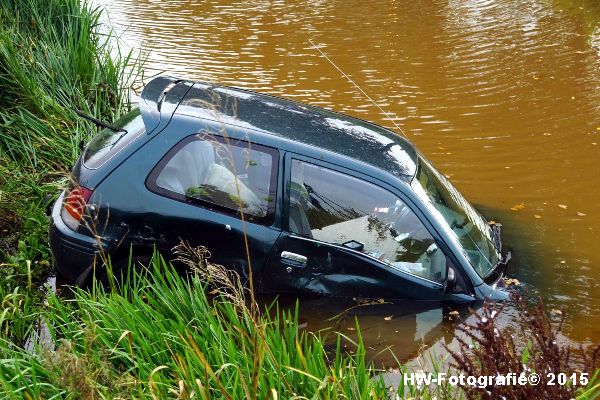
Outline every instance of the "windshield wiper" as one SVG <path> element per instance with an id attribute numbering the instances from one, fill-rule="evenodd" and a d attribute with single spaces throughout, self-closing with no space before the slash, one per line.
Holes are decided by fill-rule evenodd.
<path id="1" fill-rule="evenodd" d="M 109 129 L 115 132 L 123 132 L 128 133 L 127 130 L 115 126 L 102 121 L 86 114 L 79 110 L 75 109 L 73 109 L 74 112 L 81 117 L 91 122 L 97 126 L 100 127 L 104 128 Z"/>

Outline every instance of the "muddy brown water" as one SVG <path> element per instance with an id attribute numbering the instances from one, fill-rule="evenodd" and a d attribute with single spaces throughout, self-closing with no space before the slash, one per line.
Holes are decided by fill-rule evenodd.
<path id="1" fill-rule="evenodd" d="M 565 308 L 569 316 L 566 332 L 575 341 L 600 343 L 600 3 L 595 0 L 535 0 L 327 1 L 301 2 L 269 1 L 97 0 L 93 3 L 107 8 L 106 22 L 120 37 L 122 48 L 147 48 L 146 75 L 162 73 L 244 87 L 321 106 L 372 121 L 395 130 L 394 121 L 420 149 L 485 215 L 504 224 L 504 240 L 518 256 L 519 266 L 514 275 L 546 300 L 549 308 Z M 420 345 L 451 340 L 455 327 L 440 308 L 417 309 L 402 305 L 400 312 L 372 307 L 357 312 L 367 341 L 380 347 L 391 346 L 402 357 L 412 357 Z M 301 315 L 311 330 L 335 325 L 329 320 L 347 305 L 316 299 L 302 299 Z M 332 67 L 309 43 L 310 38 L 390 115 L 384 115 Z M 351 332 L 353 321 L 348 322 L 341 328 Z"/>

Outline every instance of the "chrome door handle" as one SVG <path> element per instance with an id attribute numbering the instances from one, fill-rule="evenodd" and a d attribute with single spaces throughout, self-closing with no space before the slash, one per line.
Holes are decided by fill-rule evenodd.
<path id="1" fill-rule="evenodd" d="M 286 251 L 283 251 L 280 256 L 282 261 L 282 263 L 291 265 L 293 266 L 302 268 L 306 266 L 307 262 L 307 257 L 302 255 Z"/>

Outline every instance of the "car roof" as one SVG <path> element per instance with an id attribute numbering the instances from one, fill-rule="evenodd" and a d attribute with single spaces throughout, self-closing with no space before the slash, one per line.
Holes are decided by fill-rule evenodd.
<path id="1" fill-rule="evenodd" d="M 213 121 L 248 132 L 257 131 L 306 145 L 328 150 L 381 169 L 409 182 L 417 171 L 417 153 L 415 148 L 408 140 L 393 132 L 369 122 L 324 109 L 276 97 L 247 90 L 208 83 L 185 81 L 161 76 L 149 83 L 142 93 L 140 107 L 145 123 L 153 127 L 164 125 L 163 121 L 176 120 L 178 115 Z"/>

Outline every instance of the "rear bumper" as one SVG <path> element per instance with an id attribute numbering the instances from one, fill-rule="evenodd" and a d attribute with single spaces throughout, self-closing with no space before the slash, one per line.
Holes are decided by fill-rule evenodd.
<path id="1" fill-rule="evenodd" d="M 51 215 L 51 221 L 49 229 L 49 241 L 50 247 L 54 260 L 56 269 L 59 274 L 76 284 L 81 286 L 85 285 L 97 259 L 99 260 L 100 248 L 98 241 L 94 238 L 74 231 L 65 225 L 60 215 L 64 195 L 64 191 L 53 205 Z"/>

